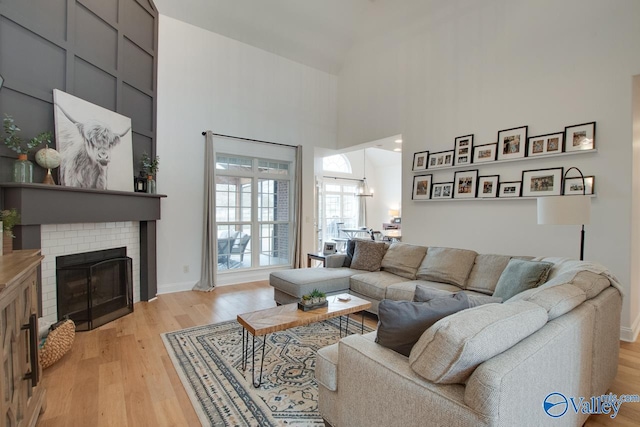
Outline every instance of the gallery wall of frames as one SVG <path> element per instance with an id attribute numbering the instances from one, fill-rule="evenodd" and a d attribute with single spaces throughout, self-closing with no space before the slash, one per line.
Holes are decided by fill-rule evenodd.
<path id="1" fill-rule="evenodd" d="M 496 143 L 474 145 L 474 134 L 454 138 L 454 149 L 436 152 L 423 151 L 414 153 L 412 170 L 414 174 L 412 192 L 412 201 L 427 201 L 461 199 L 483 200 L 501 198 L 530 198 L 535 197 L 581 194 L 594 195 L 595 177 L 591 175 L 584 177 L 584 184 L 581 176 L 564 177 L 564 166 L 540 169 L 523 168 L 520 181 L 502 181 L 500 175 L 482 175 L 480 166 L 484 165 L 520 161 L 529 161 L 541 158 L 567 156 L 597 152 L 595 144 L 596 122 L 590 122 L 565 127 L 564 131 L 528 137 L 528 125 L 498 131 Z M 453 181 L 434 178 L 442 175 L 440 171 L 454 170 Z M 472 169 L 472 165 L 480 168 Z"/>

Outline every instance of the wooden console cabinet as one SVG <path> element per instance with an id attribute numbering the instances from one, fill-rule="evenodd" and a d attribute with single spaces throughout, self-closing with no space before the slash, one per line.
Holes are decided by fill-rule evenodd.
<path id="1" fill-rule="evenodd" d="M 38 250 L 20 250 L 0 257 L 0 425 L 10 427 L 34 427 L 45 402 L 45 389 L 39 385 L 42 371 L 38 359 L 38 326 L 37 269 L 43 257 Z"/>

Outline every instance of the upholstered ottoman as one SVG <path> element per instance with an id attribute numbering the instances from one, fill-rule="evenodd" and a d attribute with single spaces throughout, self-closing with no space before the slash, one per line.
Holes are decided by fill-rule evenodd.
<path id="1" fill-rule="evenodd" d="M 333 294 L 348 293 L 350 284 L 349 280 L 351 276 L 362 272 L 363 271 L 347 268 L 307 268 L 303 269 L 284 270 L 271 273 L 269 281 L 271 286 L 274 287 L 274 299 L 279 304 L 286 304 L 300 301 L 302 295 L 307 294 L 316 289 L 329 295 Z"/>

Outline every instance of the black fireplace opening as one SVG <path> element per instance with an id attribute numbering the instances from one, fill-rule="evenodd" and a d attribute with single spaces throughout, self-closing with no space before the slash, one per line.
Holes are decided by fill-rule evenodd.
<path id="1" fill-rule="evenodd" d="M 56 257 L 57 303 L 59 320 L 68 317 L 76 323 L 76 330 L 81 331 L 91 330 L 132 312 L 133 304 L 132 258 L 126 256 L 126 247 L 102 250 Z"/>

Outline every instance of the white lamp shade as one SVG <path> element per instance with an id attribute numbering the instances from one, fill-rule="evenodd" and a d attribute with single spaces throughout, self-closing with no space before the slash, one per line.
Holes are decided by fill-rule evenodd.
<path id="1" fill-rule="evenodd" d="M 590 196 L 572 195 L 570 196 L 555 196 L 541 197 L 537 199 L 537 221 L 539 225 L 582 225 L 590 223 L 590 210 L 591 200 Z"/>
<path id="2" fill-rule="evenodd" d="M 399 210 L 397 209 L 389 209 L 388 214 L 391 217 L 398 217 L 399 215 Z"/>

